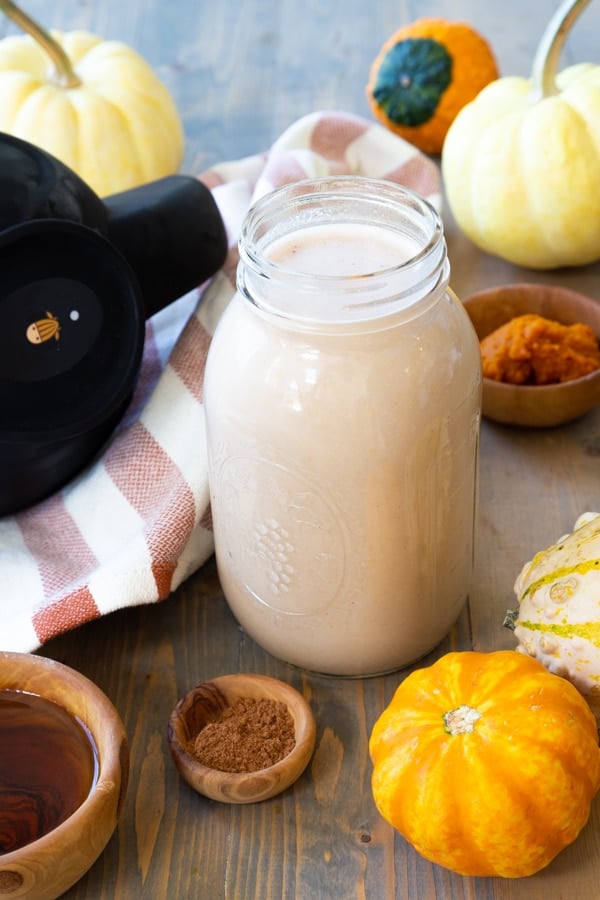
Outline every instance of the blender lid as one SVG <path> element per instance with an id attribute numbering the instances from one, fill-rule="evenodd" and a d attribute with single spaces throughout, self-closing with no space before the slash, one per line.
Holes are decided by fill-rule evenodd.
<path id="1" fill-rule="evenodd" d="M 24 222 L 0 232 L 0 442 L 59 441 L 97 427 L 125 403 L 132 392 L 140 366 L 144 339 L 145 317 L 136 277 L 124 258 L 107 239 L 87 226 L 55 218 Z"/>

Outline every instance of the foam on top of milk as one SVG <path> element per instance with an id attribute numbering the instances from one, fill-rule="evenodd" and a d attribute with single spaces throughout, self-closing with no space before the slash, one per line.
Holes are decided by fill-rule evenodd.
<path id="1" fill-rule="evenodd" d="M 307 275 L 349 277 L 364 276 L 407 263 L 417 255 L 420 249 L 418 242 L 391 229 L 369 224 L 349 222 L 309 226 L 276 239 L 266 247 L 266 256 L 271 262 L 287 270 Z"/>
<path id="2" fill-rule="evenodd" d="M 434 273 L 431 283 L 421 280 L 429 275 L 431 263 L 423 258 L 423 249 L 414 238 L 384 225 L 355 222 L 337 222 L 324 224 L 311 224 L 277 237 L 260 249 L 264 256 L 282 275 L 263 280 L 260 285 L 260 308 L 282 315 L 292 314 L 296 322 L 331 323 L 357 323 L 388 316 L 392 310 L 406 309 L 435 286 L 438 275 Z"/>

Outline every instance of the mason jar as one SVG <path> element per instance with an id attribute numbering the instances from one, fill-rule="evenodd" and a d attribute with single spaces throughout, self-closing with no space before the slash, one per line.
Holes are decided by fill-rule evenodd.
<path id="1" fill-rule="evenodd" d="M 217 566 L 223 592 L 237 621 L 254 640 L 275 657 L 320 673 L 353 676 L 390 672 L 418 660 L 444 638 L 466 602 L 471 580 L 477 485 L 481 379 L 479 342 L 463 306 L 449 287 L 449 264 L 440 216 L 427 201 L 404 187 L 382 180 L 345 176 L 296 182 L 266 195 L 249 210 L 241 234 L 236 293 L 218 323 L 209 351 L 204 386 L 211 504 Z"/>

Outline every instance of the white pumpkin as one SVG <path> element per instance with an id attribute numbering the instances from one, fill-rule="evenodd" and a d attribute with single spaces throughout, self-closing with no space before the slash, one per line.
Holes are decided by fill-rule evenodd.
<path id="1" fill-rule="evenodd" d="M 552 20 L 538 50 L 531 78 L 503 77 L 486 86 L 471 103 L 462 108 L 449 129 L 442 151 L 442 171 L 449 205 L 460 228 L 483 250 L 528 268 L 543 269 L 587 264 L 600 259 L 600 66 L 585 62 L 565 69 L 555 77 L 558 57 L 569 28 L 589 0 L 566 0 Z"/>
<path id="2" fill-rule="evenodd" d="M 25 16 L 30 34 L 7 37 L 0 41 L 0 130 L 30 142 L 51 153 L 71 168 L 102 197 L 176 172 L 181 164 L 184 142 L 181 120 L 171 95 L 150 66 L 137 52 L 120 42 L 104 40 L 85 31 L 51 32 L 50 36 Z"/>

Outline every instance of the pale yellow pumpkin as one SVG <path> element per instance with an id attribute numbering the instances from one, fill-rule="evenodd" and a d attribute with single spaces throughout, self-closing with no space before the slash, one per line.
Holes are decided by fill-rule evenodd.
<path id="1" fill-rule="evenodd" d="M 70 63 L 72 78 L 61 78 L 46 48 L 29 34 L 8 37 L 0 41 L 0 130 L 28 141 L 48 151 L 69 166 L 101 196 L 119 192 L 176 172 L 180 168 L 184 145 L 183 129 L 177 108 L 168 90 L 148 63 L 135 51 L 123 43 L 104 40 L 87 32 L 73 31 L 64 33 L 51 32 L 51 37 Z M 1 9 L 11 14 L 3 3 Z"/>
<path id="2" fill-rule="evenodd" d="M 544 35 L 534 62 L 532 78 L 503 77 L 486 86 L 458 115 L 449 130 L 442 150 L 442 170 L 448 203 L 460 228 L 482 249 L 526 268 L 545 269 L 586 264 L 600 259 L 600 66 L 585 62 L 566 69 L 555 77 L 557 63 L 567 31 L 589 0 L 571 0 L 560 7 Z"/>

